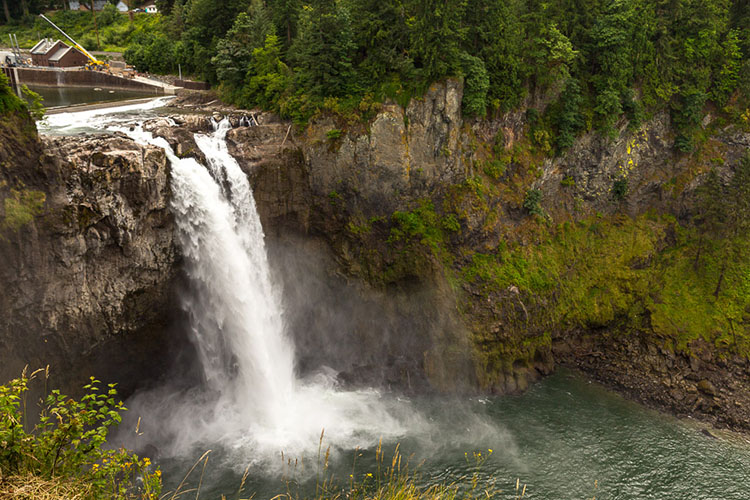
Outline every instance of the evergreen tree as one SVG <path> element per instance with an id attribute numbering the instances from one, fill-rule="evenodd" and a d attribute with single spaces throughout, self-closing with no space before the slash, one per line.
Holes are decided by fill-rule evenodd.
<path id="1" fill-rule="evenodd" d="M 269 0 L 270 7 L 273 15 L 273 20 L 279 35 L 285 42 L 286 46 L 291 45 L 293 37 L 296 36 L 296 25 L 298 21 L 299 11 L 301 8 L 301 0 Z"/>
<path id="2" fill-rule="evenodd" d="M 234 24 L 223 39 L 217 43 L 216 55 L 211 59 L 216 68 L 217 76 L 220 81 L 231 88 L 241 88 L 245 82 L 248 72 L 251 68 L 253 54 L 254 50 L 263 46 L 268 35 L 273 34 L 274 28 L 270 13 L 261 0 L 253 0 L 247 12 L 240 13 L 236 18 Z"/>
<path id="3" fill-rule="evenodd" d="M 496 108 L 509 109 L 518 104 L 523 96 L 524 88 L 522 81 L 522 63 L 523 29 L 520 21 L 521 9 L 521 0 L 495 1 L 469 0 L 466 10 L 465 23 L 468 28 L 466 45 L 469 53 L 478 56 L 483 62 L 489 78 L 488 98 Z"/>
<path id="4" fill-rule="evenodd" d="M 341 97 L 350 94 L 353 90 L 354 72 L 352 62 L 356 47 L 354 43 L 350 16 L 348 10 L 341 4 L 333 0 L 316 0 L 312 5 L 303 7 L 298 26 L 299 33 L 290 50 L 290 58 L 294 63 L 298 86 L 313 96 L 320 97 L 330 96 Z"/>
<path id="5" fill-rule="evenodd" d="M 358 49 L 357 62 L 358 71 L 365 85 L 384 80 L 390 75 L 397 75 L 404 80 L 410 78 L 413 66 L 409 51 L 409 30 L 407 23 L 405 7 L 402 0 L 349 0 L 350 10 L 358 14 L 352 17 L 354 41 Z"/>
<path id="6" fill-rule="evenodd" d="M 631 83 L 633 72 L 630 53 L 630 28 L 633 12 L 631 8 L 631 3 L 625 0 L 614 0 L 608 5 L 592 30 L 593 55 L 592 60 L 596 66 L 594 72 L 593 82 L 597 95 L 594 109 L 600 129 L 610 134 L 614 133 L 613 125 L 624 110 L 622 100 L 624 96 L 629 95 L 626 91 Z"/>
<path id="7" fill-rule="evenodd" d="M 466 31 L 462 24 L 462 20 L 468 0 L 409 0 L 409 25 L 411 33 L 411 53 L 414 59 L 416 67 L 420 70 L 422 77 L 428 81 L 436 80 L 452 74 L 458 74 L 460 70 L 461 45 L 465 37 Z"/>
<path id="8" fill-rule="evenodd" d="M 263 47 L 257 48 L 253 51 L 252 75 L 243 93 L 244 102 L 265 109 L 273 110 L 278 112 L 282 110 L 284 96 L 289 92 L 292 81 L 292 73 L 282 60 L 282 45 L 277 35 L 269 34 L 266 39 Z"/>

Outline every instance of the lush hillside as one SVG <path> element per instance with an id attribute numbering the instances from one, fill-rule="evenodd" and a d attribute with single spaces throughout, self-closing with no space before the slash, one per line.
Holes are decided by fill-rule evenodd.
<path id="1" fill-rule="evenodd" d="M 102 12 L 97 12 L 96 21 L 99 31 L 98 43 L 92 12 L 78 11 L 56 11 L 47 13 L 48 17 L 86 49 L 92 51 L 100 50 L 107 51 L 124 51 L 127 47 L 140 33 L 161 31 L 162 16 L 142 13 L 134 14 L 132 22 L 127 14 L 123 14 L 110 4 Z M 0 44 L 9 45 L 8 34 L 15 34 L 21 48 L 31 48 L 42 38 L 63 38 L 61 34 L 40 17 L 30 15 L 10 23 L 0 24 Z"/>
<path id="2" fill-rule="evenodd" d="M 593 128 L 611 135 L 615 122 L 623 115 L 636 125 L 651 109 L 669 108 L 679 133 L 678 148 L 687 152 L 693 146 L 701 109 L 708 103 L 744 110 L 750 82 L 750 6 L 741 0 L 627 0 L 537 1 L 335 0 L 230 0 L 218 3 L 211 0 L 166 0 L 161 3 L 166 16 L 162 31 L 137 35 L 126 56 L 142 70 L 169 72 L 180 62 L 183 69 L 221 85 L 225 97 L 236 104 L 274 109 L 302 121 L 320 108 L 368 113 L 370 102 L 388 96 L 403 101 L 435 81 L 454 74 L 466 77 L 464 112 L 478 116 L 518 107 L 522 102 L 540 111 L 538 133 L 552 150 L 564 150 L 581 130 Z M 744 96 L 740 107 L 733 95 L 738 88 Z"/>

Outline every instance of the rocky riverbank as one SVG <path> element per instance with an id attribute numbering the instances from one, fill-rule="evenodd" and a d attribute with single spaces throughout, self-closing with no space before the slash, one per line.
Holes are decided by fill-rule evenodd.
<path id="1" fill-rule="evenodd" d="M 737 431 L 750 432 L 750 360 L 741 356 L 724 357 L 711 346 L 701 342 L 695 344 L 691 355 L 681 354 L 656 346 L 637 332 L 626 335 L 614 335 L 608 334 L 594 335 L 583 333 L 575 338 L 562 340 L 553 344 L 553 353 L 558 363 L 575 368 L 606 386 L 650 407 L 681 417 L 695 418 L 720 428 L 725 428 Z"/>

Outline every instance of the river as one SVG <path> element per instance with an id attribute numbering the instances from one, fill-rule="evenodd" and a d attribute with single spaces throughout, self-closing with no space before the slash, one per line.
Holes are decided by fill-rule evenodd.
<path id="1" fill-rule="evenodd" d="M 750 443 L 743 437 L 721 432 L 715 437 L 704 434 L 698 424 L 665 416 L 626 400 L 573 373 L 561 371 L 534 385 L 522 396 L 482 397 L 419 396 L 410 398 L 373 389 L 348 390 L 337 386 L 334 376 L 324 370 L 301 378 L 294 370 L 294 349 L 285 331 L 282 303 L 269 268 L 263 235 L 247 179 L 225 149 L 226 122 L 215 124 L 215 133 L 195 136 L 209 163 L 204 166 L 189 158 L 176 158 L 166 142 L 138 128 L 137 121 L 157 114 L 165 99 L 118 109 L 55 115 L 39 128 L 46 133 L 118 130 L 140 142 L 164 148 L 172 166 L 173 211 L 190 286 L 182 295 L 206 385 L 189 389 L 164 386 L 137 395 L 127 403 L 132 414 L 143 417 L 142 436 L 121 436 L 125 445 L 158 447 L 167 489 L 177 488 L 185 473 L 206 450 L 210 451 L 204 477 L 202 463 L 188 479 L 182 489 L 201 485 L 203 498 L 236 498 L 246 470 L 243 497 L 270 498 L 284 492 L 308 497 L 324 479 L 333 477 L 334 484 L 345 485 L 351 477 L 366 481 L 378 470 L 374 452 L 381 438 L 387 463 L 398 444 L 403 465 L 418 466 L 418 480 L 422 485 L 451 483 L 476 473 L 480 491 L 493 482 L 500 498 L 516 498 L 515 481 L 527 485 L 524 499 L 750 499 Z M 328 468 L 321 472 L 321 464 L 330 445 L 331 454 Z"/>
<path id="2" fill-rule="evenodd" d="M 90 104 L 107 102 L 122 101 L 154 96 L 154 94 L 134 91 L 101 89 L 77 87 L 50 87 L 29 85 L 29 89 L 39 94 L 43 99 L 43 105 L 48 109 L 86 104 Z"/>

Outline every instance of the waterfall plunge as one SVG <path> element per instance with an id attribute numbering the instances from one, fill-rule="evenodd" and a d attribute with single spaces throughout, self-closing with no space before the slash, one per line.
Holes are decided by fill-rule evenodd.
<path id="1" fill-rule="evenodd" d="M 191 158 L 178 158 L 166 141 L 140 129 L 116 128 L 140 142 L 164 148 L 171 164 L 172 207 L 178 229 L 178 239 L 184 258 L 190 288 L 183 296 L 183 306 L 188 314 L 206 385 L 199 393 L 179 394 L 165 389 L 142 394 L 130 402 L 131 410 L 159 424 L 159 433 L 169 435 L 171 443 L 161 450 L 172 455 L 190 454 L 193 449 L 219 444 L 236 451 L 239 465 L 249 455 L 268 462 L 282 450 L 288 457 L 315 453 L 323 429 L 329 444 L 346 449 L 373 445 L 379 438 L 396 439 L 406 434 L 406 428 L 426 430 L 430 427 L 406 402 L 384 397 L 376 390 L 343 391 L 336 387 L 335 378 L 324 370 L 306 379 L 295 378 L 293 347 L 285 332 L 280 297 L 273 284 L 261 225 L 248 179 L 227 149 L 225 137 L 230 126 L 227 120 L 217 124 L 213 135 L 196 134 L 195 141 L 209 162 L 206 168 Z"/>

